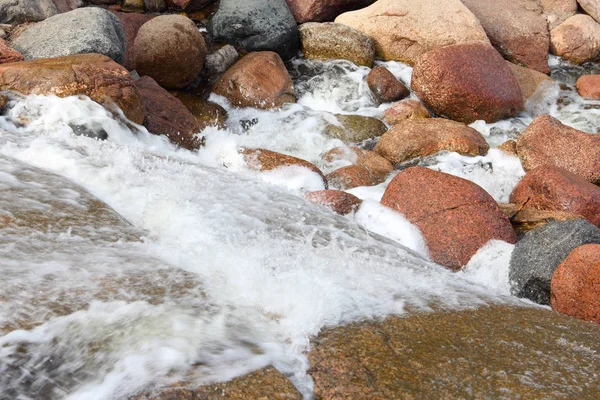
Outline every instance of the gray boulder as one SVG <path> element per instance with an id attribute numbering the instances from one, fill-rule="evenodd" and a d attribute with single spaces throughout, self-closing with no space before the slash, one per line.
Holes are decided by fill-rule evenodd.
<path id="1" fill-rule="evenodd" d="M 23 54 L 26 60 L 64 56 L 88 53 L 96 53 L 103 54 L 122 64 L 124 60 L 126 48 L 125 33 L 122 25 L 116 16 L 101 8 L 90 7 L 77 9 L 66 13 L 54 16 L 29 28 L 13 41 L 12 46 Z"/>
<path id="2" fill-rule="evenodd" d="M 261 51 L 270 50 L 278 53 L 284 61 L 292 58 L 298 53 L 300 39 L 297 24 L 285 0 L 221 0 L 218 10 L 209 21 L 207 28 L 209 33 L 214 39 L 241 46 L 248 51 Z"/>
<path id="3" fill-rule="evenodd" d="M 553 273 L 558 266 L 574 248 L 587 244 L 600 244 L 600 230 L 585 219 L 574 220 L 548 223 L 542 227 L 528 232 L 516 245 L 510 260 L 509 275 L 512 293 L 517 296 L 527 298 L 537 303 L 546 305 L 550 305 L 550 285 Z"/>
<path id="4" fill-rule="evenodd" d="M 18 24 L 26 22 L 35 22 L 44 20 L 58 13 L 57 9 L 52 0 L 0 0 L 0 23 L 5 24 Z"/>

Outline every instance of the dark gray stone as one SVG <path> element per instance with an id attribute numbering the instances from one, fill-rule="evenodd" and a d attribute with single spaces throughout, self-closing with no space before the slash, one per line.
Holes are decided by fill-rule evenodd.
<path id="1" fill-rule="evenodd" d="M 527 298 L 537 303 L 546 305 L 550 305 L 550 285 L 552 276 L 556 268 L 568 255 L 574 248 L 587 244 L 600 244 L 600 229 L 583 219 L 549 223 L 542 227 L 528 232 L 516 245 L 510 260 L 509 275 L 512 293 L 517 296 Z"/>
<path id="2" fill-rule="evenodd" d="M 238 44 L 248 51 L 263 51 L 268 50 L 277 52 L 285 62 L 297 54 L 300 40 L 297 24 L 285 0 L 221 0 L 219 7 L 208 23 L 208 31 L 215 40 L 225 41 L 231 44 Z"/>
<path id="3" fill-rule="evenodd" d="M 34 25 L 21 34 L 11 45 L 23 54 L 26 60 L 57 57 L 77 54 L 92 53 L 104 54 L 119 63 L 123 64 L 126 48 L 125 33 L 122 25 L 116 16 L 104 9 L 93 7 L 87 7 L 54 16 Z"/>
<path id="4" fill-rule="evenodd" d="M 26 22 L 35 22 L 44 20 L 58 13 L 57 9 L 52 0 L 0 0 L 0 23 L 7 24 L 20 24 Z"/>

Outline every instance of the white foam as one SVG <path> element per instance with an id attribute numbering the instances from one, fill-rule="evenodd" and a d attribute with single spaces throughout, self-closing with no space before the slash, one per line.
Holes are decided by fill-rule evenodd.
<path id="1" fill-rule="evenodd" d="M 511 256 L 515 246 L 500 240 L 490 240 L 486 245 L 481 248 L 477 252 L 463 269 L 458 272 L 466 278 L 478 284 L 484 285 L 495 293 L 506 295 L 510 295 L 509 266 Z"/>

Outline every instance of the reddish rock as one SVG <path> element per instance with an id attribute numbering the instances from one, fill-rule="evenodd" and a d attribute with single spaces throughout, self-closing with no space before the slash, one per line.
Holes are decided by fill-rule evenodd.
<path id="1" fill-rule="evenodd" d="M 510 195 L 510 202 L 526 207 L 542 210 L 552 210 L 569 212 L 583 216 L 594 225 L 600 227 L 600 188 L 580 177 L 556 166 L 545 165 L 536 168 L 529 172 L 519 183 Z"/>
<path id="2" fill-rule="evenodd" d="M 307 22 L 319 22 L 330 21 L 339 15 L 344 12 L 358 9 L 369 5 L 376 0 L 286 0 L 290 9 L 293 13 L 294 17 L 299 24 Z"/>
<path id="3" fill-rule="evenodd" d="M 420 229 L 426 241 L 432 260 L 452 270 L 458 270 L 469 261 L 474 254 L 491 239 L 503 240 L 509 243 L 516 243 L 516 236 L 510 222 L 490 195 L 474 183 L 451 175 L 421 167 L 411 167 L 399 173 L 389 184 L 380 203 L 399 212 Z"/>
<path id="4" fill-rule="evenodd" d="M 584 75 L 579 77 L 576 83 L 576 87 L 578 92 L 581 97 L 588 99 L 596 100 L 600 100 L 600 75 Z"/>
<path id="5" fill-rule="evenodd" d="M 551 282 L 551 305 L 554 310 L 567 315 L 600 324 L 600 245 L 590 244 L 578 247 L 570 253 L 568 257 L 560 264 L 553 274 Z"/>
<path id="6" fill-rule="evenodd" d="M 0 64 L 16 62 L 24 60 L 24 56 L 18 51 L 10 47 L 4 39 L 0 39 Z"/>
<path id="7" fill-rule="evenodd" d="M 396 165 L 408 160 L 433 154 L 445 150 L 466 155 L 485 155 L 489 149 L 489 145 L 480 133 L 474 129 L 458 122 L 439 118 L 428 118 L 424 119 L 408 119 L 395 125 L 380 138 L 374 149 L 379 154 Z"/>
<path id="8" fill-rule="evenodd" d="M 517 81 L 510 68 L 500 54 L 493 48 L 480 43 L 472 43 L 450 46 L 433 50 L 421 56 L 414 67 L 411 85 L 416 94 L 432 109 L 439 114 L 464 123 L 471 123 L 477 120 L 492 122 L 514 116 L 523 109 L 524 103 L 522 94 Z"/>
<path id="9" fill-rule="evenodd" d="M 409 119 L 428 118 L 432 117 L 429 111 L 420 101 L 411 99 L 406 99 L 393 104 L 389 109 L 384 112 L 383 120 L 390 125 L 394 125 L 400 122 Z"/>
<path id="10" fill-rule="evenodd" d="M 256 149 L 244 148 L 239 151 L 243 156 L 249 168 L 260 171 L 267 171 L 286 166 L 298 166 L 306 168 L 318 174 L 323 179 L 326 189 L 327 187 L 327 181 L 320 169 L 313 164 L 305 160 L 299 158 L 276 152 L 264 149 Z"/>
<path id="11" fill-rule="evenodd" d="M 153 134 L 167 136 L 171 142 L 190 150 L 196 149 L 200 147 L 202 139 L 196 135 L 200 130 L 196 119 L 187 109 L 182 102 L 161 87 L 152 78 L 145 76 L 135 82 L 141 96 L 144 105 L 146 116 L 143 124 Z"/>
<path id="12" fill-rule="evenodd" d="M 517 142 L 514 140 L 507 140 L 507 141 L 503 143 L 499 146 L 497 148 L 507 154 L 515 156 L 518 156 L 517 149 Z"/>
<path id="13" fill-rule="evenodd" d="M 340 160 L 344 160 L 361 167 L 365 168 L 378 183 L 384 182 L 387 176 L 394 171 L 393 165 L 386 159 L 375 152 L 370 150 L 366 150 L 356 147 L 344 148 L 346 147 L 337 147 L 325 153 L 322 157 L 327 162 L 332 163 Z"/>
<path id="14" fill-rule="evenodd" d="M 250 53 L 237 62 L 216 82 L 213 88 L 214 93 L 226 97 L 234 106 L 259 108 L 264 109 L 281 107 L 283 104 L 295 101 L 293 84 L 282 60 L 277 53 L 269 51 Z"/>
<path id="15" fill-rule="evenodd" d="M 558 120 L 548 115 L 542 115 L 534 120 L 521 135 L 517 143 L 517 151 L 526 172 L 543 165 L 552 165 L 562 168 L 583 178 L 592 183 L 600 183 L 600 136 L 583 132 L 565 125 Z"/>
<path id="16" fill-rule="evenodd" d="M 410 95 L 410 91 L 385 67 L 375 66 L 370 72 L 367 77 L 367 83 L 371 91 L 377 102 L 382 103 L 397 101 L 402 99 Z"/>
<path id="17" fill-rule="evenodd" d="M 304 196 L 310 202 L 328 207 L 337 213 L 342 215 L 346 215 L 356 211 L 362 202 L 362 200 L 352 194 L 337 190 L 322 190 L 308 193 Z"/>
<path id="18" fill-rule="evenodd" d="M 111 110 L 116 106 L 121 109 L 127 118 L 136 123 L 142 124 L 144 117 L 144 108 L 138 92 L 131 77 L 126 69 L 106 56 L 98 54 L 80 54 L 50 59 L 41 59 L 0 65 L 0 90 L 12 90 L 25 94 L 54 95 L 61 97 L 80 95 L 85 95 Z"/>
<path id="19" fill-rule="evenodd" d="M 207 6 L 211 4 L 216 2 L 216 0 L 167 0 L 167 4 L 169 8 L 176 10 L 184 11 L 188 13 L 192 13 L 198 11 Z"/>
<path id="20" fill-rule="evenodd" d="M 330 173 L 326 176 L 328 182 L 330 186 L 344 190 L 346 190 L 362 186 L 373 186 L 378 184 L 379 182 L 367 169 L 357 165 L 352 165 L 350 166 L 342 167 Z"/>
<path id="21" fill-rule="evenodd" d="M 152 15 L 136 13 L 127 13 L 111 11 L 116 15 L 123 26 L 126 38 L 126 51 L 123 65 L 129 70 L 135 69 L 134 54 L 134 42 L 139 30 L 143 24 L 155 17 Z"/>

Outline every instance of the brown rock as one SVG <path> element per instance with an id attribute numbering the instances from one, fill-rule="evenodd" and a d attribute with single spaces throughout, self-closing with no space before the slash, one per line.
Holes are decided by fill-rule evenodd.
<path id="1" fill-rule="evenodd" d="M 517 234 L 522 235 L 530 231 L 541 227 L 553 221 L 565 221 L 569 220 L 582 219 L 582 216 L 568 212 L 556 211 L 538 210 L 531 208 L 523 208 L 523 205 L 508 203 L 506 204 L 499 204 L 500 208 L 509 219 Z"/>
<path id="2" fill-rule="evenodd" d="M 309 375 L 313 378 L 315 399 L 361 399 L 378 400 L 401 399 L 538 399 L 542 398 L 565 399 L 595 399 L 599 392 L 597 374 L 600 364 L 597 354 L 600 350 L 600 328 L 596 325 L 583 322 L 542 308 L 493 305 L 489 307 L 458 311 L 444 311 L 389 317 L 384 320 L 371 320 L 344 326 L 325 329 L 311 343 Z M 562 380 L 557 385 L 556 377 L 569 377 Z"/>
<path id="3" fill-rule="evenodd" d="M 331 209 L 335 212 L 342 215 L 346 215 L 356 211 L 362 202 L 362 200 L 352 194 L 337 190 L 322 190 L 305 194 L 305 198 L 309 201 L 313 203 L 325 206 Z"/>
<path id="4" fill-rule="evenodd" d="M 112 11 L 117 17 L 123 26 L 126 38 L 126 51 L 123 65 L 129 70 L 135 69 L 134 54 L 134 42 L 140 28 L 144 24 L 155 17 L 152 15 L 136 13 L 127 13 Z"/>
<path id="5" fill-rule="evenodd" d="M 200 131 L 201 131 L 208 127 L 217 127 L 221 129 L 225 129 L 227 117 L 227 112 L 224 108 L 217 104 L 203 99 L 199 97 L 186 92 L 174 91 L 171 94 L 179 99 L 198 121 Z"/>
<path id="6" fill-rule="evenodd" d="M 375 40 L 377 56 L 385 60 L 393 60 L 400 61 L 413 65 L 418 57 L 430 50 L 441 47 L 460 43 L 477 42 L 490 43 L 481 25 L 475 16 L 458 0 L 449 0 L 442 3 L 437 0 L 378 0 L 375 4 L 360 10 L 343 14 L 337 18 L 336 22 L 350 26 L 363 32 Z"/>
<path id="7" fill-rule="evenodd" d="M 81 0 L 53 0 L 53 2 L 57 9 L 58 13 L 63 13 L 71 11 L 75 9 L 83 6 L 83 1 Z"/>
<path id="8" fill-rule="evenodd" d="M 600 1 L 598 0 L 577 0 L 577 1 L 583 10 L 589 15 L 597 22 L 600 22 Z"/>
<path id="9" fill-rule="evenodd" d="M 307 22 L 317 22 L 330 21 L 343 12 L 349 11 L 362 8 L 376 1 L 374 0 L 286 0 L 290 9 L 293 13 L 294 17 L 299 24 Z"/>
<path id="10" fill-rule="evenodd" d="M 211 4 L 216 2 L 216 0 L 167 0 L 167 4 L 171 9 L 184 11 L 190 13 L 196 12 Z"/>
<path id="11" fill-rule="evenodd" d="M 490 195 L 477 185 L 464 179 L 422 167 L 413 167 L 400 172 L 389 184 L 380 203 L 399 212 L 420 229 L 426 241 L 432 260 L 452 270 L 458 270 L 469 261 L 476 252 L 491 239 L 503 240 L 509 243 L 516 243 L 516 236 L 507 217 L 503 213 Z"/>
<path id="12" fill-rule="evenodd" d="M 393 104 L 389 109 L 384 112 L 383 120 L 390 125 L 394 125 L 400 122 L 409 119 L 428 118 L 432 117 L 429 111 L 419 100 L 405 99 Z"/>
<path id="13" fill-rule="evenodd" d="M 123 2 L 122 6 L 123 10 L 133 12 L 143 12 L 144 10 L 144 0 L 123 0 Z"/>
<path id="14" fill-rule="evenodd" d="M 112 110 L 115 105 L 122 110 L 126 117 L 132 121 L 140 124 L 144 121 L 144 108 L 138 92 L 127 70 L 106 56 L 98 54 L 81 54 L 50 59 L 41 59 L 0 65 L 0 90 L 12 90 L 25 94 L 54 95 L 61 97 L 77 95 L 84 95 Z"/>
<path id="15" fill-rule="evenodd" d="M 420 57 L 414 68 L 411 85 L 416 94 L 432 109 L 439 114 L 464 123 L 471 123 L 477 120 L 492 122 L 513 116 L 523 109 L 523 97 L 517 81 L 509 67 L 498 52 L 491 47 L 478 43 L 455 45 L 433 50 Z"/>
<path id="16" fill-rule="evenodd" d="M 517 149 L 517 142 L 514 140 L 508 140 L 499 146 L 498 145 L 498 149 L 504 152 L 509 155 L 518 156 Z"/>
<path id="17" fill-rule="evenodd" d="M 565 125 L 558 120 L 548 115 L 542 115 L 534 120 L 521 135 L 517 143 L 517 151 L 526 172 L 543 165 L 553 165 L 564 169 L 579 176 L 592 183 L 600 183 L 600 136 L 583 132 Z"/>
<path id="18" fill-rule="evenodd" d="M 463 124 L 450 120 L 438 118 L 425 118 L 421 119 L 409 119 L 398 123 L 383 135 L 375 146 L 374 151 L 396 165 L 408 160 L 433 154 L 445 150 L 471 156 L 488 154 L 489 146 L 485 139 L 478 131 Z"/>
<path id="19" fill-rule="evenodd" d="M 234 106 L 259 108 L 264 109 L 277 108 L 286 103 L 291 103 L 295 101 L 293 85 L 290 77 L 281 58 L 277 53 L 269 51 L 250 53 L 234 64 L 215 84 L 213 88 L 214 93 L 226 97 Z"/>
<path id="20" fill-rule="evenodd" d="M 578 92 L 580 96 L 587 99 L 600 100 L 600 75 L 584 75 L 579 77 L 576 83 L 576 87 Z"/>
<path id="21" fill-rule="evenodd" d="M 553 81 L 550 77 L 538 71 L 507 62 L 520 87 L 525 102 L 535 96 L 543 97 L 548 91 L 557 86 L 557 83 Z"/>
<path id="22" fill-rule="evenodd" d="M 145 76 L 135 82 L 143 102 L 145 110 L 146 116 L 144 120 L 144 125 L 150 132 L 154 134 L 167 136 L 171 142 L 187 149 L 192 150 L 199 148 L 202 143 L 202 139 L 196 136 L 200 130 L 196 119 L 187 109 L 182 102 L 173 96 L 150 77 Z"/>
<path id="23" fill-rule="evenodd" d="M 545 13 L 549 28 L 552 29 L 557 26 L 563 22 L 568 18 L 576 14 L 578 7 L 577 0 L 541 0 L 541 5 Z"/>
<path id="24" fill-rule="evenodd" d="M 553 310 L 574 317 L 600 324 L 600 245 L 594 244 L 588 244 L 576 248 L 569 255 L 556 269 L 551 279 L 551 303 Z"/>
<path id="25" fill-rule="evenodd" d="M 594 60 L 598 55 L 600 51 L 600 25 L 587 15 L 578 14 L 569 18 L 550 32 L 551 48 L 550 46 L 551 53 L 569 61 L 574 64 L 581 64 L 585 62 Z"/>
<path id="26" fill-rule="evenodd" d="M 341 24 L 333 23 L 304 23 L 299 28 L 301 40 L 301 49 L 305 58 L 310 59 L 326 60 L 335 59 L 344 59 L 352 62 L 358 65 L 370 67 L 374 64 L 375 52 L 374 41 L 367 35 L 355 29 Z"/>
<path id="27" fill-rule="evenodd" d="M 377 102 L 382 103 L 397 101 L 402 99 L 410 95 L 410 91 L 385 67 L 375 66 L 367 76 L 367 83 L 371 91 Z"/>
<path id="28" fill-rule="evenodd" d="M 10 63 L 14 62 L 23 61 L 24 57 L 20 52 L 10 47 L 4 39 L 0 39 L 0 64 Z"/>
<path id="29" fill-rule="evenodd" d="M 353 165 L 349 166 L 343 167 L 329 173 L 326 177 L 329 185 L 342 190 L 346 190 L 362 186 L 373 186 L 379 183 L 377 179 L 373 177 L 367 169 L 357 165 Z"/>
<path id="30" fill-rule="evenodd" d="M 519 183 L 510 195 L 510 202 L 526 207 L 541 210 L 548 210 L 563 211 L 581 215 L 594 225 L 600 227 L 600 187 L 588 182 L 582 178 L 556 166 L 545 165 L 536 168 L 529 172 Z"/>
<path id="31" fill-rule="evenodd" d="M 383 182 L 390 173 L 394 171 L 393 165 L 387 160 L 375 152 L 370 150 L 366 150 L 356 147 L 344 148 L 346 147 L 337 147 L 325 153 L 322 157 L 325 161 L 332 163 L 339 160 L 349 161 L 352 165 L 356 165 L 364 168 L 369 171 L 372 177 L 376 179 L 378 183 Z"/>
<path id="32" fill-rule="evenodd" d="M 335 116 L 340 125 L 336 125 L 330 124 L 326 126 L 325 134 L 330 137 L 339 139 L 346 143 L 358 143 L 370 139 L 379 137 L 387 131 L 387 127 L 383 122 L 376 118 L 359 115 L 354 115 L 336 114 Z"/>
<path id="33" fill-rule="evenodd" d="M 145 9 L 149 12 L 160 13 L 166 11 L 167 7 L 167 5 L 166 0 L 144 0 Z"/>
<path id="34" fill-rule="evenodd" d="M 162 15 L 147 22 L 140 27 L 134 42 L 133 49 L 136 70 L 142 76 L 146 75 L 151 77 L 164 88 L 173 89 L 183 88 L 193 82 L 200 74 L 207 52 L 204 40 L 195 24 L 189 18 L 179 15 Z"/>
<path id="35" fill-rule="evenodd" d="M 305 160 L 280 153 L 264 149 L 256 149 L 244 148 L 239 151 L 243 156 L 249 168 L 260 171 L 267 171 L 282 167 L 291 166 L 298 166 L 306 168 L 320 175 L 324 182 L 326 189 L 327 187 L 327 181 L 320 169 L 313 164 Z"/>

